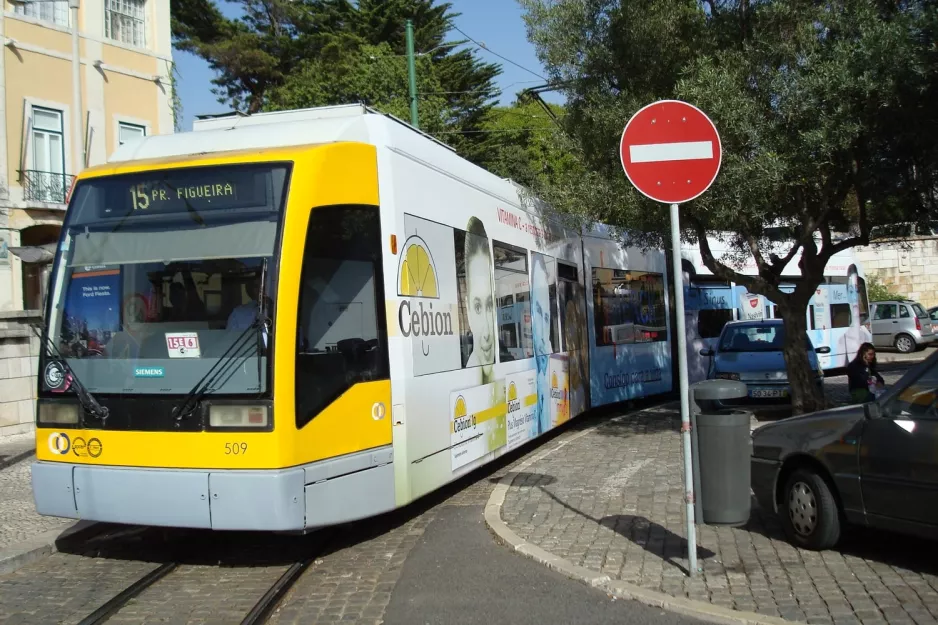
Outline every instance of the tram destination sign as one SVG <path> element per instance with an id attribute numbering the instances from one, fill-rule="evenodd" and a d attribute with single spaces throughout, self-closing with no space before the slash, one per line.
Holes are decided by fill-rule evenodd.
<path id="1" fill-rule="evenodd" d="M 102 218 L 129 217 L 133 218 L 150 214 L 195 213 L 218 210 L 251 209 L 274 210 L 271 193 L 274 186 L 271 166 L 259 167 L 229 166 L 225 167 L 205 167 L 193 169 L 166 170 L 105 178 L 89 181 L 94 186 L 102 187 L 106 201 L 99 203 L 98 216 Z"/>

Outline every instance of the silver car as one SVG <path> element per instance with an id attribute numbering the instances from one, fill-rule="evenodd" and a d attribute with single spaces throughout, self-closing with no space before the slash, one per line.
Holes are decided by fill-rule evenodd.
<path id="1" fill-rule="evenodd" d="M 908 353 L 930 344 L 936 340 L 933 323 L 927 311 L 917 302 L 910 300 L 890 300 L 871 303 L 871 327 L 874 345 L 878 347 L 895 347 L 899 352 Z"/>

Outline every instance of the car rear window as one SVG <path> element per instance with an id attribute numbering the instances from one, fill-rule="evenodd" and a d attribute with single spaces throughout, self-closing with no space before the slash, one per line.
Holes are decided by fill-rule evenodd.
<path id="1" fill-rule="evenodd" d="M 915 313 L 918 318 L 927 318 L 928 316 L 926 310 L 918 303 L 914 303 L 916 304 L 912 304 L 912 308 L 914 309 Z"/>

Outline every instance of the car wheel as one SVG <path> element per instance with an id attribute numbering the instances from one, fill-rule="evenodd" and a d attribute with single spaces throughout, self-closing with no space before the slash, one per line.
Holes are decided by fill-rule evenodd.
<path id="1" fill-rule="evenodd" d="M 910 353 L 914 351 L 916 346 L 915 342 L 911 336 L 904 334 L 899 334 L 895 340 L 895 346 L 898 351 L 902 353 Z"/>
<path id="2" fill-rule="evenodd" d="M 811 550 L 823 550 L 831 548 L 839 541 L 841 530 L 840 513 L 833 495 L 826 481 L 815 471 L 808 469 L 797 469 L 789 477 L 785 486 L 784 497 L 779 506 L 779 512 L 784 529 L 789 539 L 794 545 Z"/>

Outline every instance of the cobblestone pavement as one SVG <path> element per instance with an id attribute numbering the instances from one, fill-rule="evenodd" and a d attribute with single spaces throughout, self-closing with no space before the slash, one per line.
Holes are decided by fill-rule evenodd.
<path id="1" fill-rule="evenodd" d="M 24 452 L 34 449 L 35 443 L 35 434 L 32 432 L 28 433 L 0 437 L 0 467 L 5 466 L 10 460 Z"/>
<path id="2" fill-rule="evenodd" d="M 41 533 L 59 528 L 64 529 L 75 522 L 72 520 L 41 516 L 36 513 L 31 486 L 30 466 L 33 460 L 25 460 L 0 470 L 0 550 L 26 540 Z"/>
<path id="3" fill-rule="evenodd" d="M 207 625 L 238 623 L 254 604 L 316 536 L 224 535 L 201 532 L 165 531 L 152 529 L 128 530 L 114 539 L 96 538 L 79 549 L 54 554 L 0 578 L 0 624 L 75 623 L 156 566 L 182 553 L 179 567 L 131 601 L 108 621 L 117 625 L 149 625 L 153 623 L 181 623 Z M 272 625 L 345 623 L 380 624 L 407 556 L 442 509 L 473 506 L 480 510 L 487 500 L 495 481 L 523 459 L 514 454 L 406 508 L 378 518 L 342 527 L 328 539 L 327 547 L 284 598 L 269 620 Z M 14 470 L 21 473 L 12 483 L 21 482 L 28 493 L 28 462 L 23 462 L 0 473 L 0 478 Z M 545 447 L 557 443 L 548 438 Z"/>
<path id="4" fill-rule="evenodd" d="M 515 475 L 502 509 L 502 518 L 519 536 L 568 561 L 642 587 L 726 607 L 812 623 L 855 624 L 938 623 L 938 568 L 930 549 L 923 549 L 918 540 L 863 530 L 850 531 L 838 550 L 819 553 L 797 549 L 786 542 L 776 518 L 760 511 L 754 500 L 749 524 L 741 528 L 698 526 L 699 560 L 704 572 L 695 580 L 687 576 L 680 418 L 674 406 L 665 406 L 601 422 L 600 426 Z M 902 371 L 884 375 L 888 384 L 902 375 Z M 579 429 L 598 423 L 585 421 Z"/>
<path id="5" fill-rule="evenodd" d="M 333 553 L 319 558 L 316 563 L 289 593 L 270 620 L 271 625 L 316 624 L 347 622 L 380 624 L 409 553 L 424 534 L 427 527 L 447 507 L 484 506 L 496 482 L 524 458 L 519 458 L 496 464 L 493 470 L 484 470 L 411 506 L 377 521 L 363 522 L 351 527 L 344 539 L 351 545 L 343 549 L 341 537 Z M 547 445 L 557 444 L 551 440 Z"/>
<path id="6" fill-rule="evenodd" d="M 600 570 L 626 572 L 634 582 L 649 572 L 658 572 L 658 587 L 684 591 L 685 579 L 678 566 L 683 550 L 680 463 L 680 448 L 668 442 L 675 437 L 673 413 L 644 412 L 637 423 L 610 422 L 537 465 L 515 482 L 524 487 L 512 490 L 505 511 L 517 515 L 509 522 L 517 532 L 530 525 L 528 539 Z M 203 625 L 237 622 L 293 560 L 311 537 L 232 536 L 221 542 L 207 534 L 146 531 L 96 539 L 77 550 L 54 554 L 0 578 L 0 623 L 74 623 L 169 557 L 158 536 L 168 536 L 166 545 L 186 545 L 180 567 L 132 601 L 110 620 L 117 625 L 145 625 L 171 622 Z M 403 510 L 375 519 L 342 527 L 272 615 L 271 624 L 380 623 L 409 554 L 443 510 L 484 506 L 495 482 L 525 458 L 514 454 Z M 713 592 L 715 599 L 770 609 L 789 615 L 811 572 L 820 580 L 813 587 L 821 598 L 830 553 L 813 560 L 780 543 L 776 526 L 761 534 L 755 525 L 745 532 L 751 543 L 736 542 L 736 530 L 703 535 L 705 548 L 723 547 L 719 560 L 705 559 L 706 579 L 686 589 Z M 29 460 L 0 471 L 0 541 L 11 542 L 51 528 L 67 526 L 68 521 L 38 517 L 33 510 L 29 481 Z M 907 599 L 895 590 L 897 580 L 921 591 L 918 561 L 899 569 L 892 559 L 849 554 L 857 579 L 873 579 L 909 607 Z M 554 448 L 597 419 L 580 422 L 525 453 L 532 454 Z M 745 568 L 763 556 L 767 564 L 756 574 Z M 801 562 L 801 573 L 787 567 L 790 561 Z M 621 463 L 623 458 L 639 458 L 638 465 Z M 599 467 L 620 467 L 619 472 L 602 472 Z M 565 467 L 550 467 L 553 460 L 563 460 Z M 836 390 L 836 378 L 829 379 L 827 388 Z M 868 562 L 862 570 L 854 561 Z M 722 566 L 719 576 L 710 570 Z M 665 560 L 653 550 L 668 554 Z"/>

